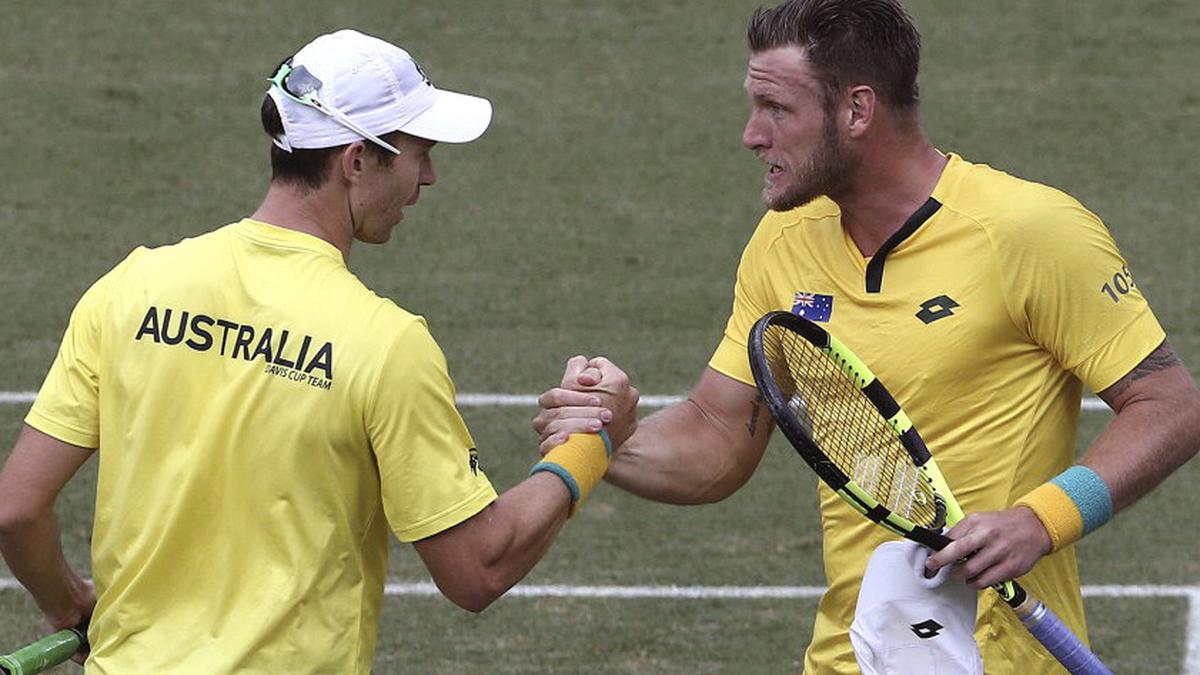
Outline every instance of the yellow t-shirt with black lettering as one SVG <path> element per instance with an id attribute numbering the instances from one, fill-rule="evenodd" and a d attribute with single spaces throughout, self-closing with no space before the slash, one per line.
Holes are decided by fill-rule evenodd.
<path id="1" fill-rule="evenodd" d="M 428 537 L 474 516 L 497 496 L 478 464 L 473 441 L 457 410 L 445 360 L 423 320 L 370 291 L 349 271 L 335 246 L 309 235 L 245 219 L 205 235 L 157 249 L 139 248 L 87 291 L 73 313 L 59 352 L 26 422 L 63 442 L 99 449 L 99 471 L 92 553 L 98 601 L 90 629 L 90 673 L 367 673 L 372 665 L 387 564 L 389 527 L 405 543 Z"/>
<path id="2" fill-rule="evenodd" d="M 821 323 L 867 363 L 911 416 L 966 512 L 1002 509 L 1073 463 L 1082 383 L 1099 392 L 1122 378 L 1166 338 L 1101 220 L 1066 194 L 951 155 L 931 198 L 873 258 L 864 258 L 841 226 L 838 206 L 825 198 L 791 211 L 767 213 L 746 248 L 738 271 L 732 315 L 709 366 L 744 383 L 753 384 L 745 347 L 752 323 L 770 310 L 788 309 Z M 829 587 L 821 602 L 805 664 L 805 673 L 858 673 L 848 634 L 863 572 L 874 547 L 893 536 L 863 518 L 821 483 L 825 566 Z M 988 675 L 1064 672 L 992 593 L 981 594 L 976 635 Z M 1073 546 L 1042 559 L 1021 581 L 1081 636 L 1087 636 Z"/>

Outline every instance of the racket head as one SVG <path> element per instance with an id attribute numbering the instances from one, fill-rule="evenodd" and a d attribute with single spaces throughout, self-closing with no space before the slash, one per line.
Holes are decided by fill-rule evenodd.
<path id="1" fill-rule="evenodd" d="M 748 342 L 751 368 L 758 389 L 778 427 L 804 460 L 832 490 L 864 516 L 897 534 L 939 551 L 950 542 L 940 531 L 947 522 L 947 498 L 938 490 L 927 468 L 940 476 L 921 437 L 895 399 L 858 356 L 819 325 L 786 311 L 775 311 L 763 316 L 752 328 Z"/>

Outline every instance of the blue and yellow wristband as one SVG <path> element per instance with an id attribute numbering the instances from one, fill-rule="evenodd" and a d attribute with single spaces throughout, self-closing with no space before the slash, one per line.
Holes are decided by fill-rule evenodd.
<path id="1" fill-rule="evenodd" d="M 1053 552 L 1073 543 L 1109 521 L 1113 514 L 1111 494 L 1103 480 L 1094 470 L 1082 465 L 1074 465 L 1048 482 L 1036 488 L 1014 503 L 1032 509 L 1051 536 Z"/>
<path id="2" fill-rule="evenodd" d="M 559 477 L 570 491 L 572 502 L 568 516 L 573 516 L 586 498 L 603 477 L 608 467 L 613 450 L 610 438 L 606 432 L 602 430 L 595 434 L 571 434 L 567 441 L 551 450 L 530 471 L 531 476 L 540 472 L 549 472 Z"/>

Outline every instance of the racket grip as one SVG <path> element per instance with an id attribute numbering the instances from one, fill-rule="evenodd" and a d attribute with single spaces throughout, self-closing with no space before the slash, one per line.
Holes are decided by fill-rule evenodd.
<path id="1" fill-rule="evenodd" d="M 9 675 L 32 675 L 38 673 L 67 661 L 81 648 L 86 638 L 77 629 L 66 629 L 45 637 L 8 655 L 0 656 L 0 672 Z"/>
<path id="2" fill-rule="evenodd" d="M 1112 675 L 1111 671 L 1100 660 L 1062 621 L 1057 615 L 1040 601 L 1034 600 L 1033 608 L 1025 612 L 1018 612 L 1021 620 L 1030 632 L 1070 673 L 1081 675 Z"/>

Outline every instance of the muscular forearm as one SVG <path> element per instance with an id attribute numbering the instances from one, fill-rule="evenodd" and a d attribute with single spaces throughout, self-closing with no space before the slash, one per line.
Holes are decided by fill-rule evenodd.
<path id="1" fill-rule="evenodd" d="M 547 552 L 566 520 L 571 501 L 569 492 L 561 479 L 551 473 L 538 473 L 501 495 L 483 515 L 485 519 L 479 524 L 486 530 L 481 563 L 484 571 L 491 580 L 490 587 L 497 598 L 523 578 Z"/>
<path id="2" fill-rule="evenodd" d="M 1025 574 L 1047 552 L 1059 549 L 1105 523 L 1111 514 L 1130 506 L 1193 456 L 1200 445 L 1200 397 L 1189 375 L 1165 343 L 1132 372 L 1100 395 L 1117 413 L 1079 462 L 1088 468 L 1074 467 L 1018 500 L 1018 506 L 1004 511 L 971 514 L 948 532 L 954 543 L 929 558 L 927 566 L 930 570 L 970 557 L 957 573 L 978 588 Z"/>
<path id="3" fill-rule="evenodd" d="M 1148 493 L 1171 473 L 1194 456 L 1200 446 L 1200 400 L 1190 382 L 1176 384 L 1167 396 L 1131 400 L 1124 405 L 1087 451 L 1081 462 L 1096 471 L 1104 480 L 1110 492 L 1114 513 L 1126 508 Z"/>
<path id="4" fill-rule="evenodd" d="M 587 425 L 602 418 L 591 413 L 610 412 L 611 426 L 621 431 L 612 438 L 624 439 L 614 453 L 605 477 L 608 482 L 647 499 L 678 504 L 714 503 L 730 495 L 748 480 L 761 460 L 773 426 L 755 387 L 707 367 L 686 400 L 638 422 L 628 403 L 631 397 L 636 402 L 636 390 L 629 387 L 623 372 L 602 358 L 592 362 L 599 374 L 585 378 L 586 370 L 576 383 L 569 367 L 563 386 L 593 387 L 579 392 L 565 387 L 549 390 L 538 399 L 542 409 L 532 422 L 542 441 L 542 448 L 567 439 L 567 434 L 592 431 Z M 608 410 L 598 410 L 601 392 L 610 398 Z"/>
<path id="5" fill-rule="evenodd" d="M 31 518 L 7 521 L 0 528 L 0 549 L 6 562 L 16 577 L 30 592 L 38 605 L 55 627 L 61 628 L 75 625 L 83 619 L 84 608 L 90 606 L 90 589 L 87 583 L 71 568 L 63 556 L 56 519 L 52 511 L 45 511 Z"/>
<path id="6" fill-rule="evenodd" d="M 716 502 L 730 495 L 748 480 L 759 463 L 769 432 L 769 424 L 759 418 L 757 424 L 732 425 L 705 414 L 700 406 L 690 400 L 666 409 L 642 421 L 637 430 L 616 453 L 605 477 L 607 481 L 639 496 L 657 501 L 679 504 L 694 504 Z M 745 420 L 759 417 L 756 409 Z"/>
<path id="7" fill-rule="evenodd" d="M 505 493 L 477 515 L 447 531 L 415 544 L 443 595 L 469 611 L 481 611 L 523 578 L 546 553 L 566 520 L 571 502 L 570 492 L 561 479 L 549 472 L 534 475 Z"/>

